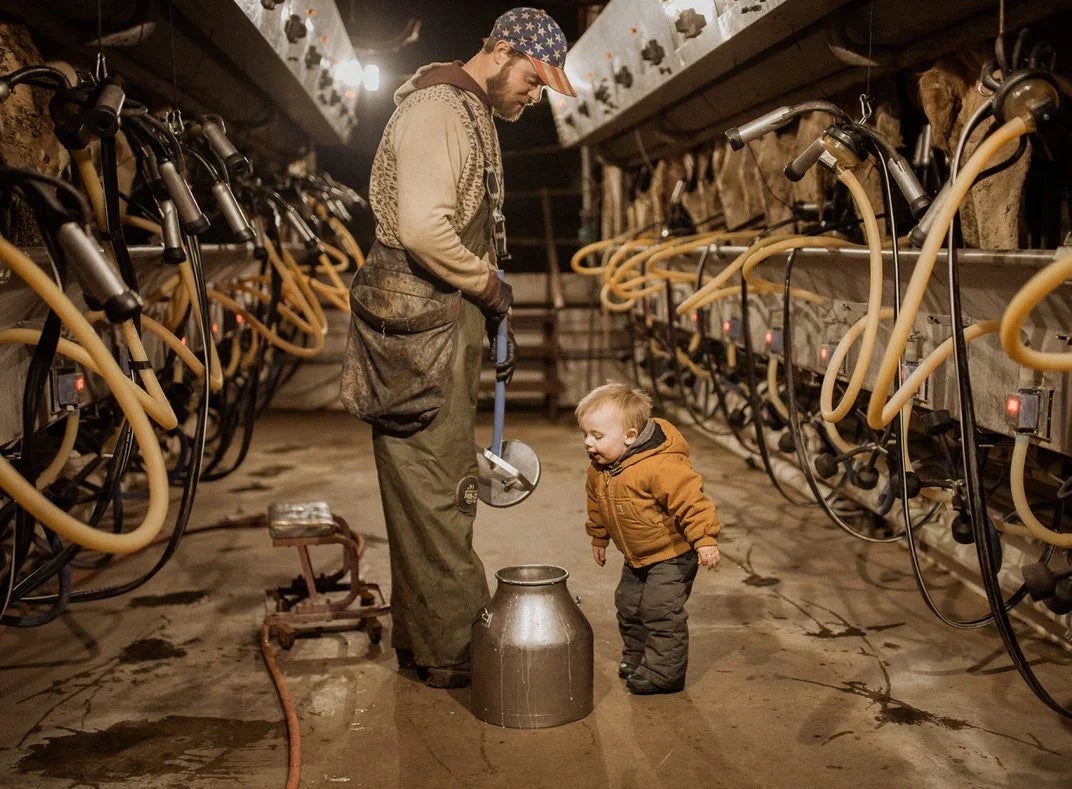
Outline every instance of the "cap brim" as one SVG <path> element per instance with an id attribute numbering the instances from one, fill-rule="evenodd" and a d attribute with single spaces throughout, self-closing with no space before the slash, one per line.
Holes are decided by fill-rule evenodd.
<path id="1" fill-rule="evenodd" d="M 531 56 L 528 56 L 537 74 L 547 87 L 561 94 L 572 97 L 576 97 L 576 92 L 563 70 Z"/>

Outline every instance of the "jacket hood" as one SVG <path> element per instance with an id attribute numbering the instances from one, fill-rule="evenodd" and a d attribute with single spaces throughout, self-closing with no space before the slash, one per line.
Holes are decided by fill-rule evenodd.
<path id="1" fill-rule="evenodd" d="M 401 104 L 403 100 L 416 91 L 420 89 L 440 84 L 449 84 L 471 93 L 478 97 L 484 105 L 490 109 L 491 103 L 486 91 L 464 70 L 462 61 L 456 61 L 449 63 L 433 63 L 420 67 L 409 80 L 400 87 L 394 94 L 394 99 L 396 106 Z"/>
<path id="2" fill-rule="evenodd" d="M 657 455 L 679 454 L 687 458 L 689 454 L 689 448 L 686 440 L 677 428 L 669 422 L 660 418 L 653 418 L 642 432 L 637 445 L 622 458 L 606 468 L 613 474 L 617 474 L 624 469 L 649 457 Z"/>

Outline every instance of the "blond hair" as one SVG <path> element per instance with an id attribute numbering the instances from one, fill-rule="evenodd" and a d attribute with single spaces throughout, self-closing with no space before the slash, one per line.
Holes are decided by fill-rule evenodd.
<path id="1" fill-rule="evenodd" d="M 611 381 L 594 389 L 582 398 L 576 407 L 574 414 L 578 421 L 606 404 L 615 408 L 625 429 L 635 429 L 638 433 L 643 430 L 651 416 L 652 404 L 651 397 L 642 390 L 633 388 L 624 383 Z"/>

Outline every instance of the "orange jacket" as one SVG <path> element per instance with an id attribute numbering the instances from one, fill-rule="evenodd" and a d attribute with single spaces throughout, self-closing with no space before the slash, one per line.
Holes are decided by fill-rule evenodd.
<path id="1" fill-rule="evenodd" d="M 713 502 L 703 493 L 703 479 L 690 465 L 687 442 L 680 432 L 666 420 L 655 418 L 655 439 L 661 431 L 664 441 L 647 440 L 633 452 L 611 466 L 589 465 L 586 483 L 588 516 L 585 528 L 592 539 L 592 545 L 602 547 L 613 541 L 632 567 L 641 567 L 678 556 L 699 547 L 716 545 L 720 524 Z"/>

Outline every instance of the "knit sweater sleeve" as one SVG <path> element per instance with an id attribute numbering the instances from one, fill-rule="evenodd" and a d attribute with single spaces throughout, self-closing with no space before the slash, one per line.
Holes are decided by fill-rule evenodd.
<path id="1" fill-rule="evenodd" d="M 470 139 L 462 119 L 448 103 L 441 101 L 422 101 L 401 113 L 394 125 L 392 142 L 397 160 L 398 206 L 398 234 L 400 242 L 429 271 L 465 294 L 477 298 L 486 292 L 493 268 L 487 260 L 479 258 L 466 248 L 450 223 L 458 208 L 458 184 L 471 147 Z"/>
<path id="2" fill-rule="evenodd" d="M 713 502 L 703 491 L 703 478 L 694 470 L 685 456 L 672 456 L 659 463 L 651 483 L 653 496 L 675 520 L 688 542 L 695 548 L 717 545 L 716 535 L 720 532 L 720 521 Z"/>

